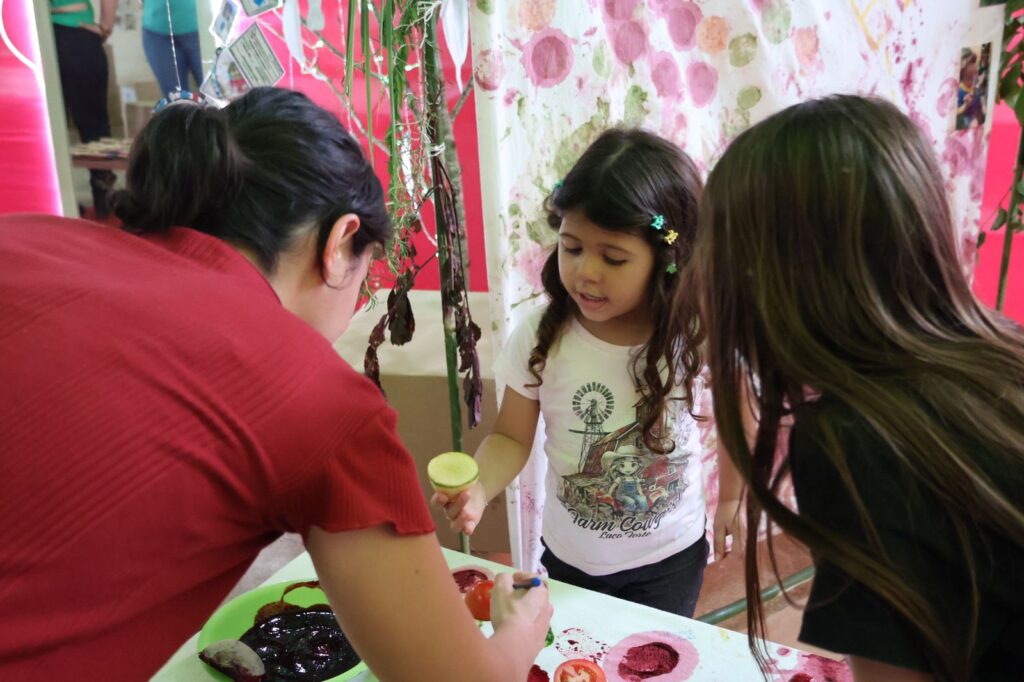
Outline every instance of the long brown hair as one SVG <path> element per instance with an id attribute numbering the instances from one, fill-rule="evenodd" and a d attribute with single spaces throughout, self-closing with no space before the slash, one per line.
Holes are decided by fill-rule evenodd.
<path id="1" fill-rule="evenodd" d="M 1024 514 L 1019 504 L 1024 468 L 1024 337 L 1018 327 L 977 303 L 963 274 L 942 177 L 927 141 L 915 125 L 888 102 L 854 96 L 839 96 L 795 105 L 750 128 L 736 139 L 712 171 L 705 190 L 691 278 L 708 322 L 708 354 L 714 392 L 714 413 L 721 440 L 748 485 L 747 526 L 755 529 L 763 515 L 810 548 L 814 557 L 833 564 L 880 597 L 906 619 L 938 680 L 967 680 L 977 626 L 979 594 L 973 540 L 981 527 L 1024 547 Z M 920 592 L 885 555 L 877 532 L 852 481 L 848 460 L 833 425 L 820 422 L 822 451 L 843 481 L 859 515 L 866 541 L 854 541 L 786 508 L 778 493 L 789 468 L 788 454 L 776 461 L 782 425 L 793 412 L 821 394 L 839 400 L 883 440 L 894 457 L 943 508 L 935 511 L 949 523 L 971 585 L 971 619 L 966 640 L 956 637 Z M 751 649 L 763 666 L 766 660 L 755 532 L 748 534 L 746 584 Z M 748 389 L 759 416 L 752 452 L 742 428 L 741 400 Z"/>
<path id="2" fill-rule="evenodd" d="M 546 201 L 549 226 L 557 232 L 565 211 L 579 211 L 604 230 L 635 234 L 651 244 L 655 257 L 648 298 L 655 324 L 653 333 L 634 358 L 630 370 L 641 396 L 642 433 L 645 447 L 660 454 L 673 449 L 661 429 L 662 416 L 671 391 L 683 381 L 683 399 L 693 409 L 693 380 L 701 366 L 699 328 L 687 329 L 683 325 L 697 322 L 699 316 L 672 316 L 673 299 L 680 281 L 679 272 L 691 255 L 701 189 L 701 178 L 692 160 L 673 143 L 640 129 L 613 128 L 601 134 L 588 148 Z M 548 256 L 542 271 L 542 282 L 550 302 L 540 321 L 536 344 L 529 359 L 529 369 L 540 385 L 549 349 L 576 311 L 576 305 L 560 281 L 557 248 Z M 668 229 L 675 230 L 679 237 L 670 245 L 661 238 Z M 657 214 L 664 217 L 663 231 L 652 229 L 651 222 Z M 680 343 L 684 337 L 695 341 L 688 346 Z"/>

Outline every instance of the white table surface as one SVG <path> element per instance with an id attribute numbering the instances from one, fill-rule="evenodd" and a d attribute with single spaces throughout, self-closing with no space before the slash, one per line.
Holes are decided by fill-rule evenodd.
<path id="1" fill-rule="evenodd" d="M 700 656 L 697 666 L 686 680 L 710 682 L 763 681 L 749 652 L 745 635 L 604 595 L 556 581 L 549 581 L 550 596 L 555 609 L 551 625 L 556 643 L 543 649 L 535 662 L 550 675 L 566 658 L 586 657 L 571 653 L 582 648 L 592 651 L 609 650 L 626 637 L 637 633 L 655 631 L 671 633 L 692 643 Z M 776 660 L 778 672 L 772 676 L 773 682 L 788 682 L 799 672 L 807 673 L 814 682 L 822 682 L 835 664 L 817 656 L 779 645 L 769 644 L 769 653 Z M 197 633 L 181 646 L 152 679 L 157 682 L 200 682 L 211 679 L 197 656 Z M 270 577 L 264 584 L 315 579 L 315 573 L 309 555 L 304 552 Z M 452 568 L 467 564 L 489 567 L 496 572 L 509 571 L 509 567 L 448 550 L 443 550 L 448 563 Z M 379 679 L 369 671 L 356 678 L 359 682 L 373 682 Z M 622 680 L 614 671 L 606 667 L 609 682 Z M 837 680 L 853 679 L 845 669 Z M 490 624 L 484 624 L 485 632 L 490 633 Z M 649 678 L 655 682 L 666 676 Z"/>

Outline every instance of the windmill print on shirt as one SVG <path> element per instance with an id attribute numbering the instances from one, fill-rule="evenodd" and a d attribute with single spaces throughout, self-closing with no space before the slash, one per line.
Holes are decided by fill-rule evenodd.
<path id="1" fill-rule="evenodd" d="M 609 432 L 602 427 L 615 409 L 615 396 L 603 383 L 589 381 L 574 392 L 572 399 L 573 413 L 579 418 L 582 428 L 568 430 L 578 437 L 579 451 L 577 472 L 561 476 L 557 497 L 577 526 L 598 533 L 598 538 L 642 537 L 657 529 L 666 513 L 675 508 L 687 484 L 683 474 L 689 454 L 676 451 L 667 455 L 656 455 L 643 446 L 642 433 L 643 416 L 640 412 L 640 403 L 635 404 L 636 418 L 631 423 Z"/>

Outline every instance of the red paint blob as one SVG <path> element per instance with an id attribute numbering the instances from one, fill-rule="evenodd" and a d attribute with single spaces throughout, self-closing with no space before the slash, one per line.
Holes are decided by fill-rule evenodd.
<path id="1" fill-rule="evenodd" d="M 548 673 L 535 664 L 531 668 L 528 674 L 527 682 L 549 682 L 550 679 Z"/>
<path id="2" fill-rule="evenodd" d="M 483 572 L 475 569 L 465 569 L 453 571 L 452 576 L 459 589 L 460 593 L 466 593 L 472 586 L 481 581 L 489 579 L 487 575 Z"/>
<path id="3" fill-rule="evenodd" d="M 681 682 L 690 679 L 699 663 L 700 656 L 695 646 L 688 640 L 678 635 L 662 631 L 650 631 L 629 636 L 618 643 L 610 650 L 603 664 L 609 682 L 640 682 L 651 678 L 656 682 Z"/>
<path id="4" fill-rule="evenodd" d="M 598 662 L 604 658 L 608 650 L 608 645 L 594 638 L 581 628 L 568 628 L 560 633 L 554 643 L 556 650 L 567 659 L 583 658 Z"/>
<path id="5" fill-rule="evenodd" d="M 624 679 L 629 681 L 640 680 L 663 675 L 669 673 L 679 664 L 679 653 L 669 645 L 661 642 L 654 642 L 630 648 L 618 665 L 618 672 Z"/>

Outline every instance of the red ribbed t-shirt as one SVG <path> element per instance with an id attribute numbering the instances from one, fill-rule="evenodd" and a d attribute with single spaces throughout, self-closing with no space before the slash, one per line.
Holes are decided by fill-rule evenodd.
<path id="1" fill-rule="evenodd" d="M 263 276 L 232 248 L 214 238 L 183 228 L 149 240 L 83 221 L 43 216 L 0 216 L 0 680 L 139 680 L 148 678 L 214 610 L 264 545 L 285 531 L 306 533 L 313 524 L 333 532 L 389 524 L 404 535 L 431 532 L 433 527 L 411 458 L 395 433 L 396 417 L 373 385 L 344 362 L 321 335 L 283 308 Z"/>

